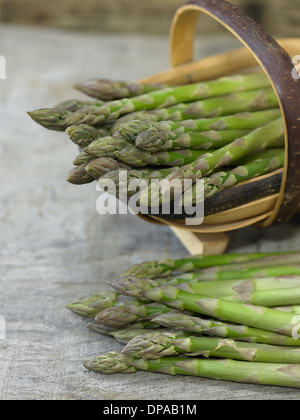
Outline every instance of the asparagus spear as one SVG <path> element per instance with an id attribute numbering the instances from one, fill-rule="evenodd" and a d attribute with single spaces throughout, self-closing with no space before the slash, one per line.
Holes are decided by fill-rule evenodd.
<path id="1" fill-rule="evenodd" d="M 103 156 L 115 158 L 118 156 L 118 152 L 131 146 L 131 143 L 130 143 L 124 139 L 116 138 L 108 136 L 107 137 L 103 137 L 94 141 L 84 148 L 84 151 L 88 154 L 92 155 L 96 158 L 105 157 Z"/>
<path id="2" fill-rule="evenodd" d="M 198 100 L 193 99 L 191 103 L 180 103 L 170 107 L 167 102 L 164 107 L 143 111 L 134 112 L 130 110 L 130 107 L 123 107 L 119 112 L 115 112 L 107 116 L 105 124 L 113 122 L 115 125 L 111 132 L 118 132 L 119 125 L 128 119 L 135 118 L 146 120 L 157 121 L 167 120 L 178 121 L 194 119 L 215 117 L 237 113 L 264 110 L 278 107 L 278 100 L 272 88 L 253 90 L 213 98 Z M 102 111 L 108 112 L 102 102 L 91 101 L 82 103 L 80 107 L 78 103 L 78 109 L 70 108 L 45 108 L 33 111 L 28 113 L 33 120 L 37 123 L 48 129 L 59 131 L 63 131 L 72 125 L 85 124 L 95 126 L 103 126 L 105 118 Z M 146 104 L 141 103 L 141 109 L 145 109 Z"/>
<path id="3" fill-rule="evenodd" d="M 111 352 L 83 362 L 84 367 L 91 371 L 108 374 L 119 373 L 131 373 L 140 370 L 175 375 L 185 375 L 220 380 L 224 380 L 242 383 L 247 383 L 265 385 L 282 386 L 296 388 L 300 388 L 300 369 L 299 365 L 268 363 L 239 361 L 227 359 L 207 359 L 187 357 L 163 357 L 157 360 L 133 359 L 119 352 Z"/>
<path id="4" fill-rule="evenodd" d="M 50 130 L 60 131 L 64 131 L 68 126 L 66 122 L 67 118 L 73 114 L 73 113 L 91 106 L 95 107 L 99 107 L 103 106 L 103 101 L 84 101 L 76 100 L 72 99 L 67 101 L 61 102 L 53 107 L 51 108 L 44 108 L 33 111 L 27 114 L 37 123 Z"/>
<path id="5" fill-rule="evenodd" d="M 274 266 L 268 266 L 268 261 L 264 260 L 266 266 L 256 267 L 241 267 L 241 265 L 229 265 L 225 267 L 217 266 L 219 267 L 212 267 L 208 269 L 204 269 L 190 276 L 199 281 L 205 281 L 243 279 L 259 278 L 270 277 L 295 276 L 300 274 L 300 265 L 293 265 L 292 261 L 290 266 L 288 261 L 286 261 L 286 265 L 280 265 L 285 263 L 285 261 L 278 260 L 278 263 L 274 258 Z"/>
<path id="6" fill-rule="evenodd" d="M 89 103 L 84 103 L 76 108 L 73 105 L 64 107 L 44 108 L 27 113 L 35 122 L 48 129 L 58 131 L 64 131 L 72 126 L 84 125 L 86 126 L 91 124 L 95 126 L 102 125 L 102 116 L 99 123 L 97 115 L 98 109 L 104 104 L 101 102 L 94 102 L 90 101 Z M 186 110 L 190 105 L 179 104 L 174 107 L 167 110 L 166 109 L 156 110 L 150 113 L 146 113 L 146 118 L 156 120 L 158 118 L 163 120 L 166 115 L 170 114 L 170 119 L 181 120 L 181 115 L 177 113 L 182 109 Z M 71 124 L 68 119 L 74 114 L 79 123 L 76 123 L 71 121 Z M 83 118 L 85 115 L 85 119 L 84 123 L 80 122 Z M 138 118 L 136 114 L 134 118 Z M 108 127 L 106 123 L 104 127 Z M 188 118 L 192 118 L 192 114 L 191 116 Z M 96 128 L 102 128 L 101 126 Z"/>
<path id="7" fill-rule="evenodd" d="M 138 298 L 142 297 L 150 300 L 164 303 L 178 310 L 186 310 L 222 320 L 240 324 L 248 325 L 248 326 L 275 332 L 288 336 L 292 336 L 295 326 L 294 314 L 286 313 L 274 310 L 269 308 L 221 299 L 207 297 L 200 294 L 186 292 L 177 287 L 171 286 L 156 286 L 154 281 L 130 277 L 123 277 L 110 282 L 111 286 L 120 293 Z"/>
<path id="8" fill-rule="evenodd" d="M 165 88 L 167 86 L 159 83 L 153 84 L 140 84 L 128 81 L 117 81 L 108 79 L 92 78 L 75 84 L 74 88 L 78 90 L 91 97 L 103 100 L 104 101 L 110 101 L 118 99 L 133 97 L 147 93 Z"/>
<path id="9" fill-rule="evenodd" d="M 134 306 L 129 304 L 115 307 L 110 307 L 103 310 L 99 313 L 97 315 L 95 318 L 100 324 L 116 328 L 122 328 L 133 323 L 146 320 L 151 320 L 155 317 L 161 314 L 172 311 L 174 312 L 174 309 L 166 305 L 157 303 L 149 303 L 144 305 Z"/>
<path id="10" fill-rule="evenodd" d="M 141 113 L 131 117 L 118 124 L 118 129 L 114 128 L 114 132 L 118 132 L 123 137 L 134 142 L 140 134 L 150 129 L 154 129 L 158 132 L 167 131 L 170 136 L 174 133 L 178 134 L 208 131 L 213 130 L 217 131 L 232 130 L 252 130 L 261 126 L 281 116 L 280 109 L 272 109 L 262 111 L 238 113 L 222 117 L 194 119 L 186 120 L 180 122 L 170 121 L 163 121 L 157 122 L 149 120 L 140 119 Z M 172 139 L 168 140 L 157 138 L 155 144 L 153 144 L 153 139 L 143 135 L 136 144 L 139 148 L 153 152 L 164 146 L 166 141 L 171 141 L 176 142 Z M 146 119 L 147 113 L 141 115 Z M 148 113 L 149 117 L 154 114 Z"/>
<path id="11" fill-rule="evenodd" d="M 262 112 L 275 112 L 277 118 L 282 114 L 278 111 L 278 103 L 277 98 L 272 89 L 265 89 L 263 90 L 247 91 L 218 97 L 218 101 L 214 98 L 178 104 L 176 106 L 145 111 L 138 111 L 123 115 L 114 124 L 111 131 L 119 135 L 119 130 L 128 122 L 133 120 L 138 121 L 159 122 L 163 120 L 168 120 L 167 123 L 176 122 L 184 125 L 186 120 L 186 128 L 191 127 L 191 131 L 197 131 L 231 129 L 253 129 L 265 124 L 264 116 L 255 116 L 255 118 L 262 118 L 261 124 L 257 119 L 257 124 L 248 122 L 246 123 L 244 117 L 250 116 L 252 111 L 266 110 Z M 123 133 L 132 136 L 136 136 L 141 132 L 142 126 L 139 127 L 133 123 L 129 125 Z M 193 125 L 192 120 L 197 120 L 196 126 Z M 245 127 L 240 126 L 240 120 Z M 274 120 L 273 115 L 269 120 Z M 197 122 L 200 117 L 201 121 Z M 149 129 L 153 127 L 149 125 Z M 223 118 L 219 117 L 226 116 Z"/>
<path id="12" fill-rule="evenodd" d="M 245 297 L 254 292 L 263 292 L 268 291 L 268 294 L 276 293 L 280 294 L 280 290 L 282 290 L 282 299 L 285 292 L 289 290 L 291 294 L 294 293 L 297 300 L 297 290 L 300 286 L 300 277 L 298 276 L 289 278 L 281 277 L 260 278 L 245 280 L 233 280 L 204 282 L 202 281 L 190 281 L 185 283 L 181 283 L 180 287 L 187 291 L 200 293 L 210 297 L 216 297 L 231 296 L 231 298 L 245 296 Z M 164 283 L 165 284 L 170 284 L 175 285 L 174 279 Z M 158 285 L 160 285 L 156 280 L 152 280 Z M 285 306 L 283 304 L 275 306 Z M 260 305 L 264 307 L 269 305 Z"/>
<path id="13" fill-rule="evenodd" d="M 279 310 L 280 311 L 294 313 L 296 315 L 300 315 L 300 305 L 290 305 L 286 306 L 274 307 L 273 309 Z"/>
<path id="14" fill-rule="evenodd" d="M 285 156 L 284 149 L 270 149 L 272 150 L 267 150 L 248 157 L 234 169 L 227 171 L 223 171 L 212 174 L 209 178 L 205 180 L 204 193 L 204 197 L 206 198 L 210 197 L 225 188 L 231 187 L 241 182 L 260 176 L 264 175 L 281 168 L 284 166 Z M 188 194 L 192 194 L 192 202 L 195 203 L 195 192 L 192 188 Z"/>
<path id="15" fill-rule="evenodd" d="M 270 290 L 266 293 L 265 291 L 256 291 L 245 293 L 238 294 L 230 296 L 222 296 L 223 299 L 235 301 L 234 300 L 241 302 L 248 303 L 259 306 L 272 307 L 288 305 L 300 305 L 300 287 L 293 287 L 295 288 L 280 289 Z M 196 290 L 196 286 L 194 289 Z"/>
<path id="16" fill-rule="evenodd" d="M 143 321 L 132 324 L 125 328 L 121 329 L 105 326 L 97 322 L 93 322 L 87 325 L 87 328 L 93 332 L 101 335 L 115 338 L 118 341 L 124 344 L 129 341 L 133 338 L 138 335 L 145 334 L 153 334 L 154 330 L 157 331 L 172 331 L 165 328 L 161 328 L 159 324 L 154 323 L 150 321 Z M 182 331 L 183 334 L 190 334 L 192 333 Z"/>
<path id="17" fill-rule="evenodd" d="M 29 116 L 37 123 L 50 130 L 60 131 L 64 131 L 67 127 L 65 121 L 68 116 L 72 114 L 72 112 L 66 109 L 62 108 L 44 108 L 42 109 L 36 110 L 28 113 Z"/>
<path id="18" fill-rule="evenodd" d="M 200 194 L 205 199 L 209 198 L 226 188 L 231 187 L 239 183 L 274 171 L 283 167 L 285 159 L 285 154 L 284 149 L 272 149 L 256 153 L 239 161 L 239 165 L 232 169 L 214 173 L 209 177 L 204 177 L 204 194 Z M 141 206 L 159 206 L 166 200 L 165 195 L 157 191 L 154 192 L 150 189 L 144 189 L 141 193 L 139 198 Z M 199 186 L 194 184 L 193 186 L 185 189 L 177 204 L 183 206 L 185 202 L 195 205 L 199 199 Z"/>
<path id="19" fill-rule="evenodd" d="M 66 130 L 67 135 L 68 135 L 72 142 L 79 146 L 79 147 L 84 148 L 88 146 L 93 141 L 102 137 L 110 136 L 110 130 L 104 127 L 96 128 L 86 124 L 81 124 L 68 127 Z"/>
<path id="20" fill-rule="evenodd" d="M 76 111 L 68 120 L 69 125 L 81 123 L 89 123 L 92 125 L 100 124 L 107 120 L 116 120 L 121 116 L 136 111 L 154 109 L 159 107 L 163 108 L 182 103 L 221 96 L 248 90 L 270 88 L 270 84 L 268 79 L 262 72 L 257 74 L 237 75 L 229 77 L 225 77 L 211 81 L 167 88 L 131 98 L 126 98 L 109 102 L 95 110 L 96 120 L 92 117 L 80 112 L 77 115 Z M 259 99 L 261 109 L 267 107 L 268 98 L 264 92 Z M 214 103 L 214 110 L 218 107 Z M 238 95 L 234 98 L 238 99 Z M 212 113 L 212 108 L 209 113 Z"/>
<path id="21" fill-rule="evenodd" d="M 160 151 L 175 149 L 204 149 L 202 150 L 216 149 L 224 146 L 236 139 L 240 138 L 249 133 L 249 131 L 243 130 L 233 130 L 217 131 L 213 130 L 201 132 L 181 133 L 162 131 L 158 131 L 155 129 L 151 129 L 143 132 L 136 137 L 136 147 L 143 150 L 153 153 Z M 142 145 L 145 143 L 150 146 L 147 148 Z"/>
<path id="22" fill-rule="evenodd" d="M 165 328 L 161 328 L 158 324 L 156 328 L 154 323 L 150 329 L 148 326 L 149 322 L 142 322 L 133 324 L 125 328 L 119 329 L 114 328 L 110 328 L 103 326 L 97 322 L 93 322 L 87 326 L 90 330 L 98 334 L 113 337 L 114 339 L 122 344 L 127 344 L 130 340 L 139 335 L 143 334 L 149 336 L 153 335 L 160 331 L 161 332 L 165 332 L 167 331 L 172 332 L 172 330 Z M 192 334 L 187 332 L 182 331 L 182 334 Z"/>
<path id="23" fill-rule="evenodd" d="M 95 102 L 89 101 L 84 101 L 76 99 L 71 99 L 69 100 L 63 101 L 56 104 L 53 108 L 48 108 L 51 109 L 58 109 L 56 108 L 62 109 L 69 110 L 67 111 L 73 112 L 84 107 L 84 106 L 88 106 L 92 104 L 99 106 L 101 106 L 105 103 L 102 101 L 93 101 Z"/>
<path id="24" fill-rule="evenodd" d="M 74 167 L 69 173 L 67 179 L 68 182 L 73 184 L 80 185 L 90 183 L 94 181 L 94 178 L 93 178 L 85 171 L 86 163 L 82 164 Z"/>
<path id="25" fill-rule="evenodd" d="M 194 337 L 196 336 L 184 337 L 177 333 L 160 333 L 150 336 L 145 336 L 141 335 L 134 338 L 123 348 L 122 353 L 134 358 L 141 357 L 154 360 L 166 356 L 174 356 L 180 354 L 184 354 L 187 356 L 200 356 L 208 358 L 214 357 L 245 361 L 272 363 L 278 363 L 299 364 L 300 356 L 300 352 L 299 348 L 278 346 L 263 344 L 240 342 L 235 340 L 212 337 Z"/>
<path id="26" fill-rule="evenodd" d="M 259 306 L 271 307 L 289 305 L 300 305 L 300 295 L 299 278 L 286 279 L 280 278 L 262 278 L 254 280 L 230 281 L 199 282 L 179 283 L 177 287 L 185 292 L 200 294 L 207 297 L 218 298 L 229 300 L 235 300 L 244 303 L 249 303 Z M 136 319 L 152 316 L 156 311 L 163 310 L 170 310 L 164 306 L 160 307 L 155 305 L 147 304 L 148 305 L 136 307 L 124 306 L 120 308 L 109 308 L 98 315 L 97 320 L 105 325 L 120 326 L 136 321 Z M 151 282 L 152 287 L 161 286 L 154 279 Z M 177 286 L 172 281 L 164 283 L 165 285 Z"/>
<path id="27" fill-rule="evenodd" d="M 296 251 L 294 252 L 255 253 L 243 254 L 229 254 L 206 256 L 200 255 L 177 259 L 169 259 L 157 261 L 156 260 L 143 262 L 133 266 L 123 273 L 123 276 L 132 276 L 144 278 L 166 277 L 179 272 L 190 272 L 201 269 L 201 270 L 209 268 L 208 272 L 212 271 L 213 274 L 220 272 L 218 271 L 238 270 L 239 274 L 243 269 L 252 268 L 259 268 L 272 267 L 282 265 L 287 261 L 287 264 L 300 264 L 300 253 Z M 201 277 L 202 270 L 199 274 Z M 268 275 L 263 276 L 268 278 Z"/>
<path id="28" fill-rule="evenodd" d="M 130 328 L 124 328 L 111 333 L 110 335 L 116 340 L 120 343 L 125 345 L 134 338 L 142 334 L 146 337 L 150 337 L 154 335 L 158 332 L 163 332 L 170 331 L 165 328 L 150 328 L 146 329 Z M 182 334 L 188 334 L 186 333 L 182 332 L 184 333 Z"/>
<path id="29" fill-rule="evenodd" d="M 130 297 L 121 295 L 113 291 L 105 291 L 100 294 L 95 294 L 85 297 L 76 299 L 76 300 L 66 305 L 66 308 L 71 311 L 77 315 L 87 318 L 93 318 L 104 309 L 115 306 L 126 304 L 130 304 L 132 306 L 141 304 L 141 301 Z"/>
<path id="30" fill-rule="evenodd" d="M 102 311 L 107 308 L 115 307 L 123 305 L 130 305 L 131 309 L 134 306 L 143 305 L 148 301 L 144 299 L 140 300 L 127 296 L 125 296 L 114 291 L 104 291 L 101 293 L 95 294 L 88 296 L 79 298 L 73 301 L 66 305 L 67 309 L 80 316 L 90 318 L 94 318 Z M 165 283 L 166 279 L 162 278 L 163 279 L 157 279 L 157 284 L 161 284 Z"/>
<path id="31" fill-rule="evenodd" d="M 198 293 L 209 297 L 218 298 L 245 303 L 250 303 L 254 305 L 274 308 L 279 307 L 290 306 L 297 307 L 300 303 L 300 287 L 296 285 L 297 283 L 297 279 L 294 285 L 292 283 L 288 283 L 286 287 L 279 279 L 275 279 L 274 288 L 272 287 L 273 279 L 262 279 L 264 278 L 254 280 L 255 286 L 253 284 L 252 280 L 240 281 L 236 281 L 237 287 L 230 287 L 236 282 L 230 280 L 211 282 L 205 282 L 177 283 L 178 288 L 191 293 Z M 216 289 L 207 288 L 206 285 L 215 285 Z M 174 281 L 166 284 L 176 285 Z M 298 310 L 294 308 L 293 312 L 297 312 Z M 260 286 L 260 280 L 262 280 L 262 284 Z M 287 310 L 286 312 L 291 312 Z"/>
<path id="32" fill-rule="evenodd" d="M 134 167 L 141 167 L 150 165 L 155 166 L 165 165 L 166 166 L 182 166 L 197 159 L 207 152 L 200 150 L 196 150 L 184 149 L 176 151 L 169 151 L 154 153 L 153 154 L 143 151 L 132 146 L 124 148 L 116 152 L 117 158 L 123 162 Z"/>
<path id="33" fill-rule="evenodd" d="M 238 162 L 238 166 L 232 169 L 213 173 L 212 175 L 204 178 L 204 198 L 207 199 L 226 188 L 231 187 L 241 182 L 260 176 L 267 174 L 283 167 L 285 158 L 285 153 L 283 149 L 272 149 L 256 153 Z M 197 198 L 198 186 L 193 184 L 192 188 L 186 189 L 179 201 L 181 205 L 185 202 L 192 203 L 194 206 L 197 202 Z M 141 195 L 140 200 L 143 205 L 149 204 L 150 195 L 145 193 Z M 158 195 L 158 204 L 163 201 L 163 196 Z"/>
<path id="34" fill-rule="evenodd" d="M 256 90 L 236 93 L 207 99 L 196 100 L 197 98 L 192 99 L 193 102 L 188 103 L 184 106 L 181 104 L 176 103 L 172 106 L 172 95 L 170 95 L 170 102 L 166 101 L 158 106 L 159 102 L 150 102 L 145 98 L 147 95 L 142 95 L 143 101 L 139 102 L 134 99 L 124 99 L 121 101 L 108 102 L 109 105 L 103 105 L 102 107 L 92 106 L 80 109 L 67 116 L 65 120 L 65 126 L 84 123 L 96 126 L 100 126 L 107 122 L 116 121 L 123 115 L 131 114 L 135 111 L 142 110 L 150 110 L 152 115 L 159 120 L 167 119 L 174 121 L 179 121 L 189 119 L 207 118 L 233 114 L 239 112 L 256 111 L 278 107 L 278 100 L 272 88 Z M 126 105 L 123 101 L 127 101 Z"/>
<path id="35" fill-rule="evenodd" d="M 128 357 L 127 357 L 119 352 L 112 351 L 103 355 L 97 356 L 97 358 L 89 360 L 83 362 L 83 364 L 88 370 L 106 374 L 123 373 L 132 373 L 136 371 L 136 368 L 132 367 L 128 364 Z"/>
<path id="36" fill-rule="evenodd" d="M 176 171 L 168 177 L 169 180 L 176 179 L 184 180 L 186 178 L 194 180 L 201 178 L 222 166 L 225 166 L 232 162 L 257 151 L 263 150 L 273 143 L 275 141 L 283 136 L 284 132 L 283 122 L 281 118 L 279 118 L 266 125 L 255 130 L 249 134 L 211 153 L 208 153 L 201 157 L 191 164 L 185 166 Z"/>
<path id="37" fill-rule="evenodd" d="M 207 319 L 182 313 L 174 313 L 171 312 L 154 317 L 152 321 L 169 329 L 173 329 L 192 333 L 236 339 L 240 341 L 244 341 L 254 343 L 269 344 L 281 346 L 300 347 L 300 339 L 296 339 L 272 332 L 267 331 L 256 328 L 252 328 L 245 325 L 239 325 L 212 319 Z"/>
<path id="38" fill-rule="evenodd" d="M 87 164 L 94 160 L 94 157 L 90 155 L 85 152 L 81 152 L 81 153 L 77 155 L 73 162 L 73 165 L 78 166 L 83 165 L 87 166 Z"/>
<path id="39" fill-rule="evenodd" d="M 111 171 L 129 170 L 130 168 L 129 166 L 112 158 L 108 157 L 102 157 L 95 159 L 93 156 L 92 159 L 87 165 L 85 169 L 87 173 L 95 179 L 98 179 L 108 173 L 113 172 Z"/>

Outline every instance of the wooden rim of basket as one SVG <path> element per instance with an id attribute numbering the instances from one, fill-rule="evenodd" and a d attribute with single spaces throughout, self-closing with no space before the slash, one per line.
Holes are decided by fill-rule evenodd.
<path id="1" fill-rule="evenodd" d="M 294 65 L 291 58 L 285 50 L 278 44 L 276 40 L 266 33 L 262 27 L 236 7 L 224 0 L 192 0 L 180 7 L 174 17 L 171 30 L 170 58 L 171 66 L 176 66 L 193 60 L 193 48 L 196 24 L 200 13 L 204 12 L 219 22 L 238 38 L 250 51 L 268 77 L 277 95 L 284 122 L 285 134 L 285 164 L 281 190 L 276 204 L 271 214 L 262 225 L 266 227 L 274 223 L 284 222 L 290 219 L 298 210 L 300 199 L 300 164 L 299 160 L 300 150 L 300 80 L 293 78 Z"/>
<path id="2" fill-rule="evenodd" d="M 178 8 L 172 23 L 170 37 L 170 67 L 176 67 L 193 61 L 195 30 L 199 15 L 204 12 L 216 20 L 225 27 L 243 43 L 266 74 L 270 81 L 277 96 L 284 123 L 285 139 L 285 162 L 281 189 L 273 210 L 262 216 L 260 223 L 260 227 L 267 227 L 273 224 L 287 221 L 299 210 L 300 196 L 300 160 L 300 80 L 293 77 L 294 65 L 292 59 L 283 47 L 279 45 L 277 41 L 265 32 L 263 28 L 235 6 L 225 0 L 192 0 Z M 155 218 L 157 223 L 170 224 L 161 218 Z M 248 220 L 245 225 L 252 224 L 254 220 Z"/>

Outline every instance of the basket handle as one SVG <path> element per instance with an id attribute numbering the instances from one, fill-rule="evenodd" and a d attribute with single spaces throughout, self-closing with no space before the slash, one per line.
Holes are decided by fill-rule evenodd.
<path id="1" fill-rule="evenodd" d="M 291 58 L 285 50 L 252 19 L 235 6 L 224 0 L 193 0 L 187 2 L 177 10 L 172 23 L 170 38 L 170 65 L 175 67 L 193 60 L 193 48 L 196 24 L 199 14 L 203 12 L 209 15 L 223 25 L 241 41 L 251 52 L 268 77 L 278 98 L 283 117 L 285 134 L 285 162 L 283 178 L 279 197 L 271 215 L 260 225 L 266 227 L 272 224 L 288 221 L 298 210 L 300 201 L 300 86 L 300 80 L 293 77 L 295 69 Z"/>

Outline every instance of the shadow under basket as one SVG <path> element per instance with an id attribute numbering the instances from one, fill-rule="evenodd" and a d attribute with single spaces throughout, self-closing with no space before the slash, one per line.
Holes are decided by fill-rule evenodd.
<path id="1" fill-rule="evenodd" d="M 178 9 L 174 17 L 170 33 L 170 69 L 140 80 L 139 83 L 164 83 L 174 86 L 214 79 L 228 75 L 242 73 L 260 69 L 266 73 L 277 96 L 284 123 L 285 137 L 285 164 L 283 169 L 242 183 L 222 191 L 204 202 L 204 222 L 199 225 L 186 225 L 184 216 L 166 215 L 137 215 L 146 221 L 157 224 L 168 225 L 191 254 L 219 254 L 225 252 L 229 241 L 227 232 L 253 225 L 263 228 L 276 224 L 286 222 L 299 210 L 300 196 L 300 82 L 292 60 L 300 52 L 300 39 L 282 39 L 276 40 L 266 33 L 263 28 L 246 15 L 241 10 L 224 0 L 194 0 L 186 3 Z M 203 11 L 223 25 L 241 41 L 244 47 L 196 61 L 193 60 L 194 41 L 196 24 L 199 16 Z"/>

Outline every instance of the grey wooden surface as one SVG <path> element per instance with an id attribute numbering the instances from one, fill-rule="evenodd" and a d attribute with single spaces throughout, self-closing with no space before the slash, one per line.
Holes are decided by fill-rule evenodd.
<path id="1" fill-rule="evenodd" d="M 25 112 L 41 107 L 50 106 L 64 99 L 83 96 L 72 89 L 73 82 L 94 76 L 135 79 L 166 69 L 168 65 L 168 39 L 164 37 L 129 35 L 89 35 L 3 25 L 0 29 L 0 54 L 5 56 L 7 61 L 7 80 L 0 80 L 1 101 L 0 164 L 1 187 L 0 192 L 0 316 L 6 319 L 6 339 L 0 340 L 0 399 L 78 400 L 173 399 L 300 399 L 299 390 L 274 387 L 265 387 L 185 377 L 175 377 L 159 374 L 138 372 L 132 375 L 105 376 L 87 372 L 81 362 L 87 357 L 122 347 L 112 339 L 96 335 L 86 328 L 87 322 L 67 311 L 63 305 L 76 298 L 109 289 L 106 282 L 133 264 L 144 260 L 184 256 L 186 251 L 168 228 L 151 225 L 132 215 L 97 215 L 95 208 L 98 193 L 93 183 L 83 186 L 73 186 L 64 181 L 77 151 L 64 134 L 48 131 L 33 123 Z M 296 220 L 289 224 L 264 231 L 251 228 L 232 233 L 229 251 L 239 252 L 296 249 L 300 248 L 300 223 Z M 197 42 L 196 48 L 198 57 L 231 47 L 233 40 L 224 38 Z"/>

